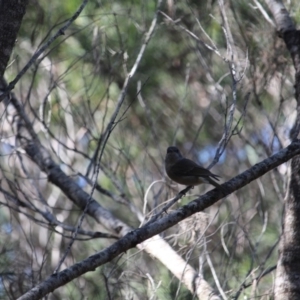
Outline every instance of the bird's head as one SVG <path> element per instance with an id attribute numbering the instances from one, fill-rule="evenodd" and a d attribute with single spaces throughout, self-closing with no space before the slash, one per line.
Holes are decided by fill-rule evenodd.
<path id="1" fill-rule="evenodd" d="M 177 161 L 179 159 L 183 157 L 180 152 L 178 148 L 174 146 L 171 146 L 167 148 L 167 152 L 165 162 L 166 160 L 166 164 L 170 164 L 171 165 Z"/>
<path id="2" fill-rule="evenodd" d="M 182 156 L 178 148 L 174 146 L 171 146 L 167 148 L 167 155 L 169 154 L 173 154 L 177 155 Z"/>

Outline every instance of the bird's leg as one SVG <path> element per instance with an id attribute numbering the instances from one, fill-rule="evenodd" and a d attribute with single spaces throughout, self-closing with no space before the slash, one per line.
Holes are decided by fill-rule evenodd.
<path id="1" fill-rule="evenodd" d="M 194 188 L 194 186 L 189 186 L 187 187 L 178 193 L 180 196 L 185 196 L 186 194 L 189 190 Z"/>

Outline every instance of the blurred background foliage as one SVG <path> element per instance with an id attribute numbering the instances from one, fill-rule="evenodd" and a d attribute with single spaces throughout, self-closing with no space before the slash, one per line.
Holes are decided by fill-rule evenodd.
<path id="1" fill-rule="evenodd" d="M 156 28 L 143 56 L 140 65 L 127 90 L 126 98 L 103 153 L 98 181 L 102 187 L 132 203 L 141 212 L 147 195 L 146 215 L 153 211 L 182 188 L 169 181 L 164 172 L 164 157 L 167 146 L 176 144 L 185 155 L 207 167 L 213 160 L 234 100 L 234 89 L 230 66 L 222 57 L 234 61 L 237 77 L 243 76 L 236 88 L 236 103 L 230 140 L 224 153 L 212 170 L 226 181 L 289 144 L 289 131 L 295 118 L 294 83 L 294 72 L 289 56 L 281 39 L 276 35 L 274 27 L 264 18 L 254 1 L 238 0 L 225 1 L 226 18 L 231 32 L 225 32 L 218 1 L 170 1 L 162 1 Z M 15 93 L 23 102 L 41 141 L 64 171 L 75 179 L 79 185 L 87 191 L 92 191 L 85 175 L 91 178 L 93 174 L 87 170 L 96 149 L 99 138 L 109 124 L 125 79 L 135 61 L 153 19 L 157 6 L 155 1 L 95 1 L 89 1 L 86 8 L 74 23 L 43 55 L 21 80 L 15 89 Z M 185 221 L 163 234 L 178 253 L 197 269 L 202 266 L 205 279 L 216 289 L 215 279 L 206 260 L 208 254 L 222 287 L 229 298 L 241 292 L 240 297 L 270 299 L 274 278 L 274 271 L 246 289 L 242 288 L 277 262 L 277 246 L 281 229 L 282 202 L 287 178 L 287 165 L 282 166 L 224 199 L 197 217 Z M 0 216 L 2 244 L 0 266 L 2 277 L 0 292 L 2 299 L 12 299 L 53 272 L 69 243 L 68 237 L 55 232 L 39 215 L 20 213 L 3 201 Z M 54 292 L 50 299 L 108 299 L 108 292 L 113 299 L 192 299 L 193 297 L 163 265 L 146 254 L 133 249 L 111 263 L 83 276 Z M 38 190 L 58 221 L 75 226 L 81 211 L 55 187 L 49 184 L 45 175 L 21 153 L 14 152 L 15 132 L 7 109 L 1 117 L 1 185 L 25 201 L 29 199 L 38 206 L 44 205 L 37 195 Z M 80 5 L 81 1 L 31 1 L 29 5 L 5 76 L 8 81 L 12 80 L 40 46 L 62 26 Z M 94 239 L 85 241 L 76 241 L 63 267 L 70 265 L 113 243 L 108 239 Z M 117 217 L 135 228 L 141 223 L 126 203 L 117 202 L 96 191 L 94 197 Z M 295 22 L 300 19 L 300 3 L 295 1 L 285 1 Z M 211 187 L 197 187 L 177 205 L 183 205 Z M 88 216 L 82 224 L 85 230 L 106 231 Z M 229 53 L 226 37 L 229 33 L 232 37 L 233 57 Z M 21 166 L 19 155 L 23 156 L 27 174 Z M 204 43 L 218 50 L 219 55 L 207 48 Z M 155 183 L 148 192 L 151 183 L 163 179 L 165 183 Z M 189 33 L 193 33 L 201 42 L 195 40 Z"/>

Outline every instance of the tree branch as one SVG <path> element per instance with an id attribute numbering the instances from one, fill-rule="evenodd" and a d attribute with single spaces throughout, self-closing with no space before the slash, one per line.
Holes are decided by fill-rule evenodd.
<path id="1" fill-rule="evenodd" d="M 72 266 L 56 274 L 54 274 L 19 298 L 19 300 L 32 299 L 30 300 L 39 299 L 61 286 L 71 281 L 86 272 L 93 271 L 98 267 L 109 261 L 146 240 L 162 232 L 195 213 L 201 211 L 215 203 L 222 198 L 239 189 L 277 167 L 283 163 L 300 154 L 300 140 L 295 140 L 287 147 L 270 157 L 255 165 L 241 174 L 235 177 L 222 185 L 223 189 L 214 189 L 186 205 L 155 222 L 135 230 L 128 233 L 121 239 L 107 248 Z"/>

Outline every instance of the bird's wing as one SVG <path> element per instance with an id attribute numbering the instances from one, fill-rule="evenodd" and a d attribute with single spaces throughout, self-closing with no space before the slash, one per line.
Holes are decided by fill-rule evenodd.
<path id="1" fill-rule="evenodd" d="M 184 158 L 182 159 L 177 161 L 173 166 L 173 170 L 176 170 L 176 175 L 182 176 L 183 174 L 187 176 L 192 176 L 207 177 L 211 177 L 217 180 L 219 180 L 219 176 L 214 174 L 208 170 L 200 166 L 191 160 Z"/>

